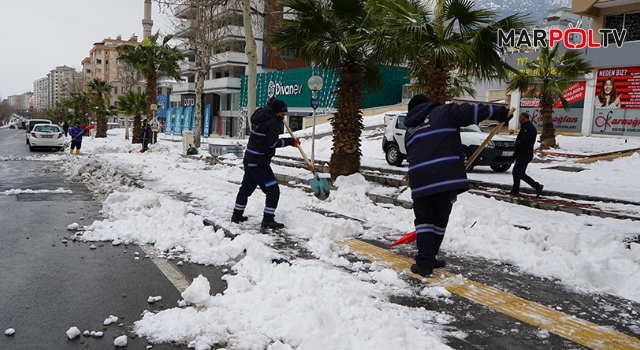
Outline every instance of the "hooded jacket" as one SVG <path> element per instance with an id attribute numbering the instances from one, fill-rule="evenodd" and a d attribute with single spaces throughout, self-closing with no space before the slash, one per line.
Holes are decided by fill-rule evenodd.
<path id="1" fill-rule="evenodd" d="M 433 100 L 419 105 L 412 108 L 405 118 L 404 123 L 407 127 L 405 138 L 409 168 L 409 180 L 413 199 L 446 191 L 456 191 L 460 193 L 468 190 L 469 186 L 465 168 L 462 142 L 460 136 L 460 127 L 478 123 L 484 119 L 505 120 L 508 112 L 507 108 L 478 104 L 449 104 L 441 105 Z"/>
<path id="2" fill-rule="evenodd" d="M 266 105 L 265 107 L 257 109 L 251 117 L 252 128 L 244 158 L 244 163 L 252 163 L 261 166 L 269 166 L 272 157 L 276 154 L 274 149 L 287 146 L 293 146 L 294 142 L 294 138 L 285 138 L 279 139 L 279 120 L 275 112 L 272 110 L 270 105 Z"/>
<path id="3" fill-rule="evenodd" d="M 71 137 L 73 141 L 81 143 L 83 138 L 84 130 L 77 125 L 76 125 L 69 130 L 69 134 Z"/>

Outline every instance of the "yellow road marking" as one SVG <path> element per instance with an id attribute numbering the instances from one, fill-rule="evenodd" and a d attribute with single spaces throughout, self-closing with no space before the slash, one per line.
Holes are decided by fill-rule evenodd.
<path id="1" fill-rule="evenodd" d="M 153 262 L 161 271 L 176 288 L 182 293 L 189 287 L 190 283 L 186 277 L 180 272 L 167 260 L 163 258 L 159 258 L 157 255 L 157 250 L 151 245 L 148 244 L 144 245 L 140 245 L 140 247 L 149 257 Z"/>
<path id="2" fill-rule="evenodd" d="M 609 328 L 592 323 L 502 291 L 436 268 L 432 277 L 426 278 L 410 272 L 410 267 L 414 260 L 391 252 L 385 249 L 354 239 L 349 240 L 336 242 L 339 246 L 348 247 L 353 254 L 372 261 L 381 263 L 398 272 L 404 273 L 432 284 L 443 286 L 450 292 L 469 299 L 522 321 L 546 330 L 589 348 L 607 350 L 640 349 L 640 339 L 634 338 Z"/>

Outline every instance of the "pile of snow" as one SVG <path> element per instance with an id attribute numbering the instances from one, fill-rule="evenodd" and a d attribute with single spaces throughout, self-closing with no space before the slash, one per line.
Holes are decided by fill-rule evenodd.
<path id="1" fill-rule="evenodd" d="M 405 277 L 379 264 L 349 261 L 344 256 L 349 252 L 334 245 L 335 240 L 361 236 L 379 240 L 413 230 L 413 212 L 399 207 L 376 205 L 367 196 L 367 192 L 390 191 L 368 182 L 359 174 L 339 178 L 328 200 L 323 202 L 298 188 L 282 186 L 276 219 L 287 226 L 286 237 L 312 255 L 313 259 L 294 258 L 279 264 L 272 263 L 288 254 L 273 248 L 278 236 L 230 225 L 236 236 L 233 240 L 201 222 L 203 218 L 224 222 L 229 220 L 243 173 L 241 167 L 210 164 L 180 156 L 181 143 L 164 141 L 142 154 L 124 140 L 120 130 L 115 130 L 105 139 L 88 139 L 83 144 L 84 157 L 54 156 L 64 162 L 64 169 L 70 177 L 83 181 L 97 194 L 104 198 L 102 213 L 105 218 L 86 226 L 82 238 L 91 241 L 152 244 L 165 258 L 200 264 L 233 265 L 223 278 L 229 286 L 222 294 L 210 295 L 209 280 L 199 276 L 184 293 L 178 307 L 154 313 L 147 312 L 135 323 L 134 332 L 154 342 L 184 342 L 203 349 L 222 343 L 237 349 L 261 348 L 282 349 L 314 347 L 335 349 L 446 348 L 444 337 L 465 337 L 446 328 L 452 317 L 444 313 L 398 305 L 389 301 L 391 296 L 417 294 L 405 281 Z M 635 222 L 539 210 L 514 205 L 465 193 L 455 204 L 442 248 L 446 253 L 481 257 L 515 265 L 526 273 L 559 280 L 570 288 L 583 291 L 609 293 L 640 302 L 640 247 L 634 243 L 629 250 L 622 242 L 625 236 L 638 230 Z M 529 173 L 549 190 L 561 190 L 592 195 L 605 194 L 618 198 L 634 196 L 636 171 L 640 166 L 640 155 L 591 164 L 585 172 L 573 173 L 545 169 L 555 165 L 578 166 L 571 160 L 556 158 L 547 163 L 532 163 Z M 380 139 L 363 138 L 363 165 L 386 164 L 380 148 Z M 265 197 L 257 190 L 249 200 L 245 213 L 250 219 L 246 227 L 260 224 Z M 511 174 L 477 170 L 469 177 L 510 184 Z M 331 137 L 316 139 L 316 159 L 329 159 Z M 427 286 L 418 292 L 429 298 L 449 298 L 448 291 L 436 286 Z M 333 211 L 349 216 L 354 220 L 330 218 L 317 213 L 316 209 Z M 274 171 L 309 176 L 307 171 L 274 166 Z M 278 154 L 296 155 L 296 148 L 278 149 Z M 595 138 L 576 138 L 575 144 L 600 141 Z M 569 147 L 573 142 L 559 137 L 561 147 Z M 514 224 L 529 226 L 530 230 L 517 229 Z M 303 147 L 310 151 L 310 142 L 304 140 Z M 610 179 L 620 179 L 613 187 Z"/>

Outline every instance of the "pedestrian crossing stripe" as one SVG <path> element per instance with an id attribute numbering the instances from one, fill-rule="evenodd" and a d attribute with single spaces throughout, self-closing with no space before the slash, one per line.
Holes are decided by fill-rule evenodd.
<path id="1" fill-rule="evenodd" d="M 519 320 L 548 331 L 589 348 L 600 350 L 623 350 L 640 349 L 640 340 L 609 328 L 595 324 L 505 292 L 500 290 L 439 269 L 434 269 L 433 277 L 424 277 L 410 272 L 410 267 L 415 261 L 409 258 L 356 239 L 334 242 L 341 247 L 348 247 L 353 255 L 375 262 L 383 264 L 400 273 L 404 273 L 433 285 L 438 285 L 444 287 L 450 292 L 471 300 Z"/>

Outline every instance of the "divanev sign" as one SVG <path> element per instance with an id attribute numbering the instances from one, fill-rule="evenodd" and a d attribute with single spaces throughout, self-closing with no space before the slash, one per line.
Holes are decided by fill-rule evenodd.
<path id="1" fill-rule="evenodd" d="M 303 90 L 303 84 L 293 85 L 284 85 L 280 82 L 270 81 L 268 85 L 268 95 L 270 96 L 293 95 L 297 95 L 301 94 Z"/>

